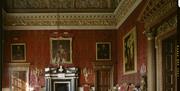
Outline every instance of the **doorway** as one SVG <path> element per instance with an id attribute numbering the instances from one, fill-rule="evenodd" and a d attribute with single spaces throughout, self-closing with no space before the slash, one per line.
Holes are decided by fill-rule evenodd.
<path id="1" fill-rule="evenodd" d="M 113 63 L 112 61 L 106 62 L 108 61 L 104 62 L 106 61 L 98 61 L 94 62 L 95 77 L 95 91 L 111 91 L 113 86 L 113 82 L 114 84 L 113 80 L 114 68 Z"/>
<path id="2" fill-rule="evenodd" d="M 163 91 L 175 91 L 176 81 L 176 75 L 175 77 L 176 72 L 175 67 L 176 69 L 176 43 L 177 45 L 176 35 L 174 35 L 176 34 L 172 35 L 169 37 L 163 40 L 162 41 L 162 62 L 163 74 L 162 72 L 163 76 Z"/>
<path id="3" fill-rule="evenodd" d="M 177 42 L 176 33 L 177 35 L 176 29 L 172 29 L 174 30 L 171 30 L 164 32 L 161 33 L 156 36 L 156 77 L 157 91 L 177 91 L 177 63 L 176 58 Z"/>

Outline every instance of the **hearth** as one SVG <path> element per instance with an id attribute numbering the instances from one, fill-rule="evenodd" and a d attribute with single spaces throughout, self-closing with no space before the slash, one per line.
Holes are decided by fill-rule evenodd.
<path id="1" fill-rule="evenodd" d="M 64 68 L 62 66 L 59 68 L 45 68 L 45 72 L 46 86 L 46 91 L 77 91 L 78 81 L 78 69 L 74 67 Z"/>
<path id="2" fill-rule="evenodd" d="M 69 91 L 70 89 L 70 82 L 55 82 L 53 85 L 54 91 Z"/>

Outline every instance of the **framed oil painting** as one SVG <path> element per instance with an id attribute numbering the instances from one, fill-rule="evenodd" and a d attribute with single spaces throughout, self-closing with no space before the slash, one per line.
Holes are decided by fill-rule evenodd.
<path id="1" fill-rule="evenodd" d="M 97 42 L 96 45 L 96 60 L 111 60 L 111 42 Z"/>
<path id="2" fill-rule="evenodd" d="M 124 74 L 129 74 L 136 73 L 137 71 L 137 48 L 136 33 L 136 27 L 135 27 L 127 33 L 123 38 L 123 70 Z"/>
<path id="3" fill-rule="evenodd" d="M 51 49 L 50 47 L 51 60 L 51 64 L 68 64 L 72 63 L 72 38 L 65 38 L 59 37 L 61 38 L 50 38 L 50 45 Z"/>
<path id="4" fill-rule="evenodd" d="M 11 61 L 14 62 L 25 62 L 26 60 L 26 47 L 25 43 L 15 43 L 11 44 Z"/>

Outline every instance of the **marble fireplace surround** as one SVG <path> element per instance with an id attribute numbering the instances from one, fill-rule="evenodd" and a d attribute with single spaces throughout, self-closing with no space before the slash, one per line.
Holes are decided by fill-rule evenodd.
<path id="1" fill-rule="evenodd" d="M 64 68 L 61 66 L 58 68 L 45 68 L 45 82 L 46 80 L 45 85 L 46 83 L 45 87 L 46 85 L 46 91 L 57 91 L 61 89 L 63 89 L 63 91 L 77 91 L 78 89 L 78 69 L 74 67 Z"/>

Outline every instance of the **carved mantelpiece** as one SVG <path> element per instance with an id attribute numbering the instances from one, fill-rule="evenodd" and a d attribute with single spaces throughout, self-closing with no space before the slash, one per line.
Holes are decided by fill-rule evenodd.
<path id="1" fill-rule="evenodd" d="M 63 91 L 77 91 L 78 81 L 78 69 L 74 67 L 68 68 L 63 68 L 61 65 L 60 68 L 45 68 L 45 72 L 46 86 L 46 91 L 57 91 L 61 89 L 62 90 L 63 88 Z"/>

